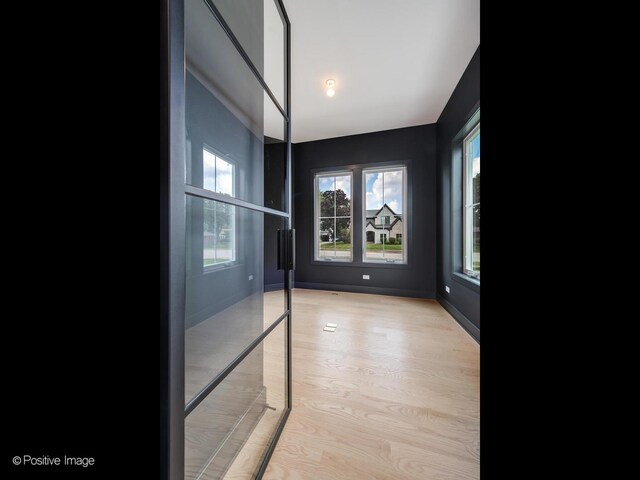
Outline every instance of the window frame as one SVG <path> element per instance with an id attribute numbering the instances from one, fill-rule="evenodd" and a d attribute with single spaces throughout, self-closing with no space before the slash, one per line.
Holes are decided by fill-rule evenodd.
<path id="1" fill-rule="evenodd" d="M 462 157 L 463 163 L 462 167 L 463 179 L 463 200 L 462 204 L 463 214 L 462 231 L 463 239 L 463 255 L 462 270 L 464 274 L 480 282 L 480 272 L 473 269 L 473 213 L 468 211 L 482 202 L 472 203 L 473 188 L 472 184 L 473 178 L 469 170 L 473 168 L 471 154 L 467 146 L 480 134 L 480 122 L 478 122 L 463 139 L 462 144 L 463 153 Z"/>
<path id="2" fill-rule="evenodd" d="M 228 203 L 233 210 L 232 220 L 233 218 L 231 230 L 233 231 L 232 260 L 216 263 L 209 265 L 205 265 L 204 260 L 204 211 L 203 214 L 203 237 L 202 264 L 203 272 L 206 273 L 223 269 L 228 268 L 239 263 L 238 258 L 238 238 L 237 207 Z M 215 149 L 211 147 L 207 144 L 203 142 L 202 147 L 203 160 L 202 158 L 202 183 L 203 189 L 226 195 L 216 190 L 212 190 L 204 188 L 205 170 L 205 166 L 204 157 L 205 151 L 216 157 L 214 177 L 216 177 L 216 185 L 217 183 L 217 159 L 219 158 L 230 165 L 232 174 L 231 193 L 230 198 L 235 198 L 237 187 L 237 167 L 236 162 L 221 154 Z M 224 203 L 211 200 L 214 203 Z"/>
<path id="3" fill-rule="evenodd" d="M 408 245 L 406 242 L 408 235 L 409 211 L 408 198 L 408 182 L 407 165 L 402 163 L 397 164 L 388 164 L 384 166 L 376 167 L 374 166 L 362 168 L 361 198 L 362 204 L 362 224 L 361 229 L 362 253 L 362 257 L 361 261 L 366 264 L 389 265 L 409 265 L 408 250 Z M 403 204 L 402 223 L 402 250 L 403 256 L 402 261 L 383 259 L 384 260 L 370 259 L 366 259 L 366 245 L 367 247 L 366 234 L 367 219 L 366 212 L 367 208 L 366 201 L 366 175 L 373 173 L 383 173 L 387 171 L 397 171 L 401 170 L 403 175 L 402 184 L 402 200 Z M 387 240 L 390 235 L 390 228 L 387 232 Z M 383 201 L 383 205 L 387 202 Z"/>
<path id="4" fill-rule="evenodd" d="M 354 245 L 353 241 L 354 235 L 353 209 L 354 199 L 354 191 L 353 170 L 331 170 L 331 171 L 314 172 L 313 188 L 314 200 L 314 213 L 313 217 L 314 225 L 313 261 L 324 264 L 337 263 L 353 263 L 354 259 Z M 350 257 L 347 259 L 320 257 L 319 241 L 320 227 L 320 208 L 319 199 L 320 195 L 319 180 L 324 177 L 336 177 L 339 176 L 349 176 L 350 186 L 350 213 L 349 217 L 350 225 L 350 242 L 351 246 Z M 338 217 L 334 215 L 333 217 L 326 218 L 348 218 L 345 216 Z M 335 214 L 336 205 L 334 201 L 334 212 Z"/>

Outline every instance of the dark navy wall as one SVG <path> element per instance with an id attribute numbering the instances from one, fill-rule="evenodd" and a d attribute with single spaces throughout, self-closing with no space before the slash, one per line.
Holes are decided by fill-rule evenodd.
<path id="1" fill-rule="evenodd" d="M 285 154 L 286 144 L 277 140 L 267 138 L 264 148 L 264 180 L 265 206 L 278 210 L 285 210 L 285 193 L 283 187 L 286 174 L 286 159 Z M 277 230 L 285 228 L 282 219 L 274 215 L 264 215 L 265 224 L 264 233 L 264 283 L 266 291 L 284 288 L 284 272 L 277 269 Z"/>
<path id="2" fill-rule="evenodd" d="M 452 166 L 452 142 L 479 106 L 480 98 L 480 46 L 476 51 L 437 122 L 437 206 L 437 297 L 443 305 L 476 339 L 480 339 L 480 288 L 456 274 L 454 267 L 455 255 L 461 255 L 460 244 L 455 226 L 461 215 L 452 204 L 452 196 L 458 195 L 462 188 L 461 182 L 452 182 L 452 176 L 455 170 Z M 451 293 L 446 293 L 445 286 L 449 287 Z M 452 230 L 456 237 L 452 236 Z"/>
<path id="3" fill-rule="evenodd" d="M 296 233 L 296 258 L 295 287 L 329 289 L 367 293 L 375 293 L 430 298 L 435 298 L 436 280 L 436 124 L 432 124 L 302 143 L 294 145 L 294 213 Z M 313 183 L 313 172 L 319 169 L 343 168 L 354 165 L 366 166 L 385 162 L 406 163 L 408 170 L 407 214 L 408 218 L 408 266 L 353 263 L 355 264 L 325 264 L 313 261 L 314 224 Z M 361 213 L 362 198 L 353 195 L 353 231 L 360 231 L 362 223 Z M 370 280 L 362 280 L 362 274 L 370 274 Z M 359 179 L 354 176 L 354 184 L 358 185 Z"/>

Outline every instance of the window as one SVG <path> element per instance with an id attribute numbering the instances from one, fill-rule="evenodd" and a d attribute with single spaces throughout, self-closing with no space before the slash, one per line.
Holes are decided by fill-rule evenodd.
<path id="1" fill-rule="evenodd" d="M 340 172 L 342 173 L 319 174 L 315 176 L 315 259 L 323 261 L 352 261 L 352 233 L 351 228 L 352 214 L 351 193 L 352 177 L 350 172 Z"/>
<path id="2" fill-rule="evenodd" d="M 234 196 L 234 169 L 232 164 L 210 151 L 205 147 L 203 150 L 203 188 L 209 190 L 231 196 Z"/>
<path id="3" fill-rule="evenodd" d="M 463 143 L 464 147 L 463 156 L 464 161 L 463 172 L 464 177 L 463 186 L 464 217 L 463 221 L 464 249 L 464 271 L 467 275 L 480 279 L 480 273 L 480 125 L 478 124 L 465 138 Z"/>
<path id="4" fill-rule="evenodd" d="M 209 200 L 204 200 L 204 216 L 203 267 L 211 267 L 223 264 L 227 264 L 236 260 L 236 207 L 228 204 Z M 203 185 L 205 189 L 234 197 L 234 177 L 235 169 L 233 164 L 208 150 L 203 148 Z"/>
<path id="5" fill-rule="evenodd" d="M 380 169 L 363 169 L 364 195 L 364 217 L 363 226 L 364 230 L 363 261 L 368 262 L 406 263 L 406 244 L 402 241 L 406 236 L 407 221 L 406 210 L 406 167 L 391 167 Z"/>

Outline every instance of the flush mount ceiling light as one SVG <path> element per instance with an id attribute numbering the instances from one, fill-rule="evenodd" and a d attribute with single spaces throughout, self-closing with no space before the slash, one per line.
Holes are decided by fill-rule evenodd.
<path id="1" fill-rule="evenodd" d="M 326 92 L 327 96 L 332 97 L 335 95 L 335 91 L 333 87 L 335 86 L 335 80 L 331 79 L 329 79 L 325 82 L 328 88 Z"/>

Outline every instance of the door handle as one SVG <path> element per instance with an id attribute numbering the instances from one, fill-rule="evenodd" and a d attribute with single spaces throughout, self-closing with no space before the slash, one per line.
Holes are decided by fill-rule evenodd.
<path id="1" fill-rule="evenodd" d="M 277 245 L 278 256 L 277 261 L 278 270 L 295 270 L 295 229 L 289 229 L 287 230 L 278 230 Z"/>

